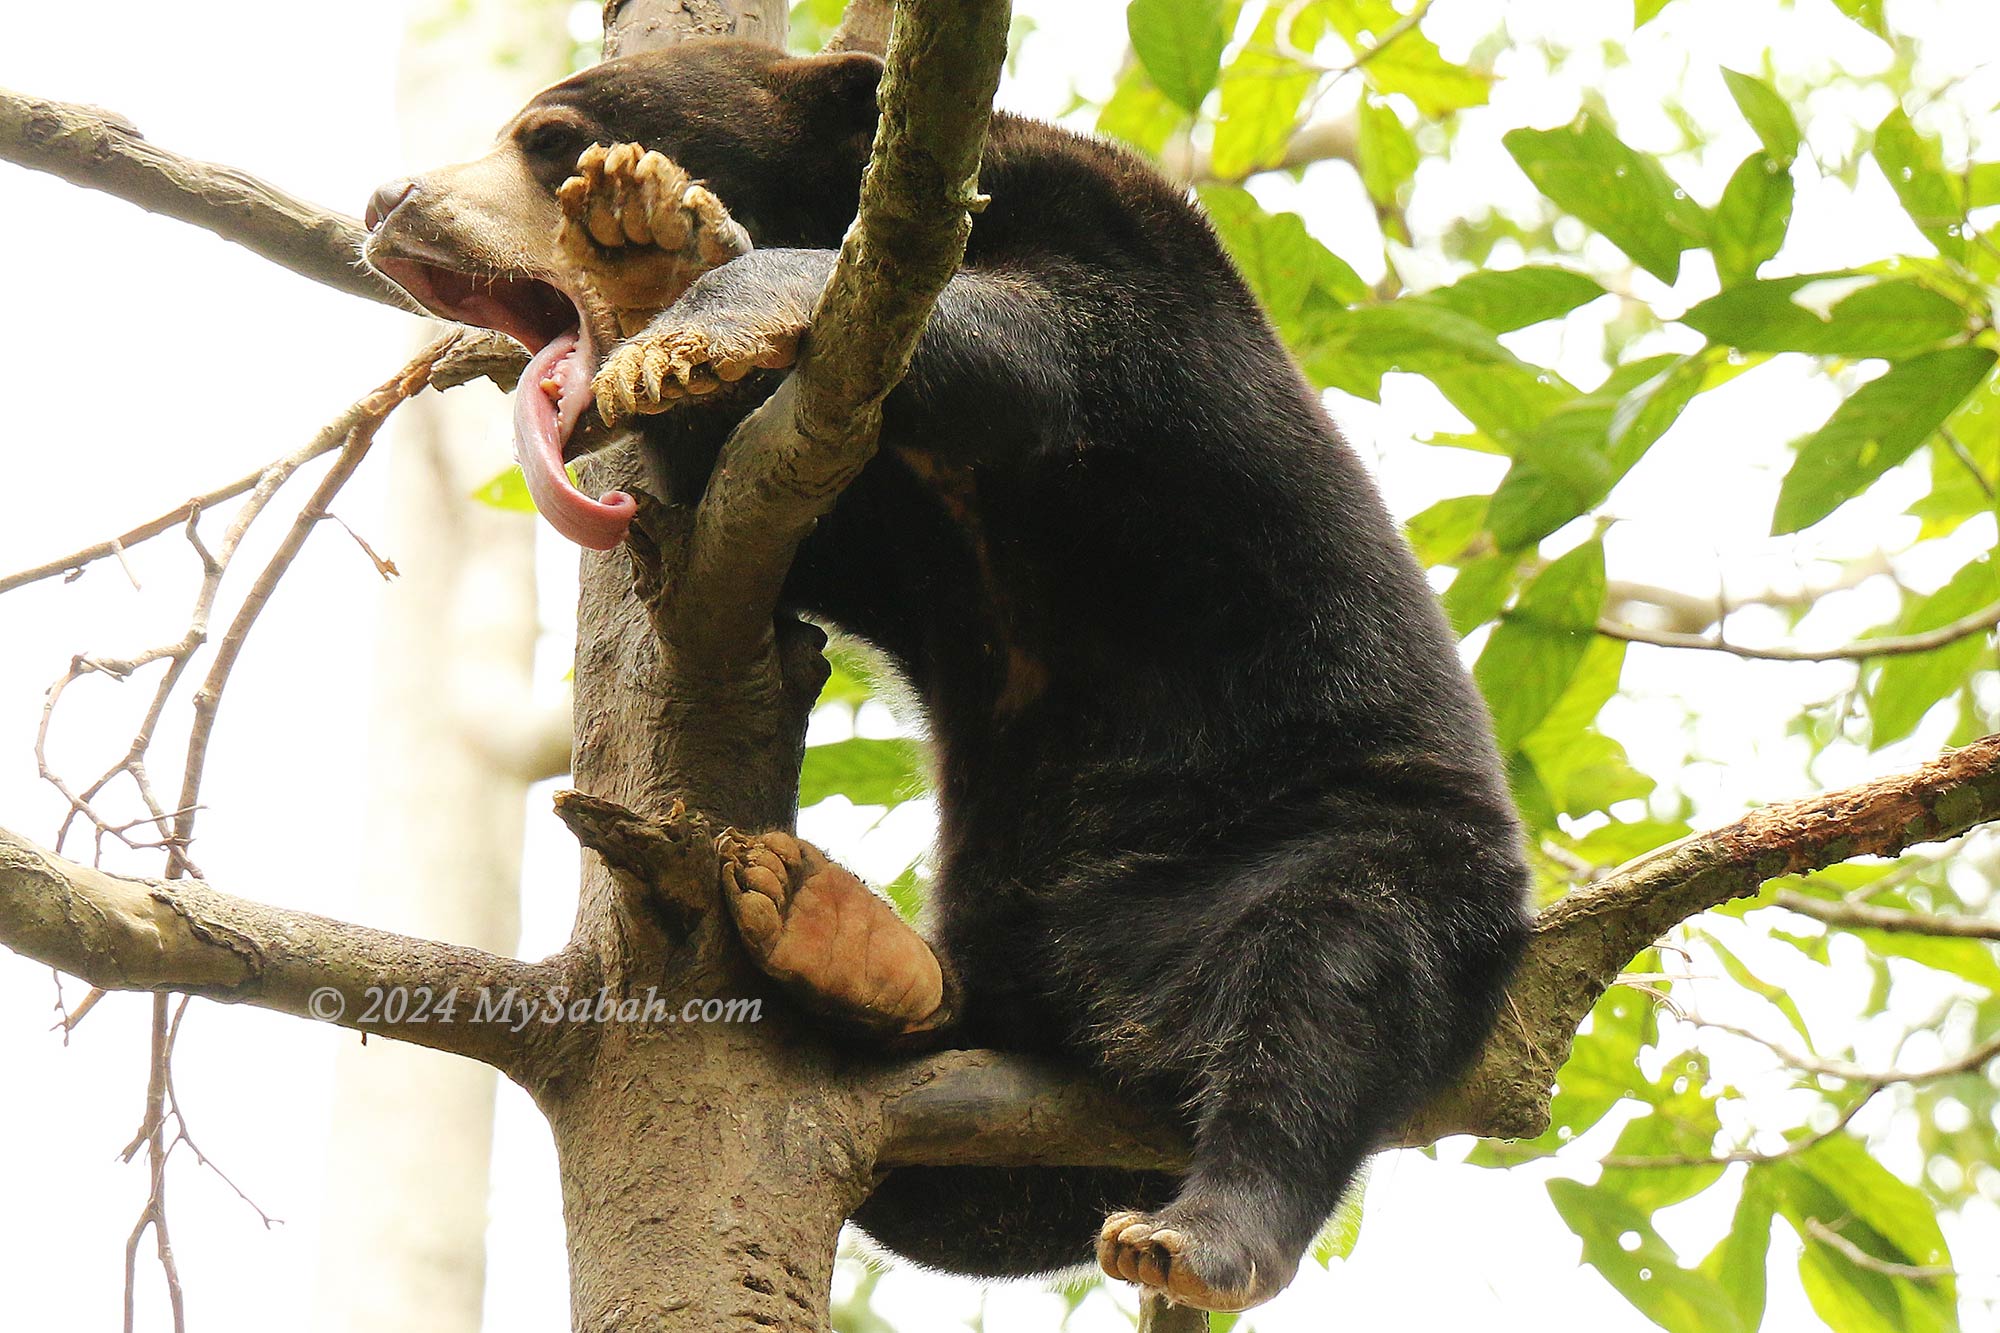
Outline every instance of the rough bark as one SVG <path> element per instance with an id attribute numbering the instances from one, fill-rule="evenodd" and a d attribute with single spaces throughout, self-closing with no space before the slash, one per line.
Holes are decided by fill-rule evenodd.
<path id="1" fill-rule="evenodd" d="M 720 824 L 760 830 L 792 824 L 806 717 L 825 675 L 817 630 L 772 619 L 776 590 L 798 542 L 872 453 L 881 401 L 900 375 L 933 300 L 962 257 L 972 185 L 1005 44 L 1007 5 L 989 0 L 917 0 L 906 9 L 883 89 L 883 121 L 858 220 L 819 310 L 814 341 L 821 348 L 733 438 L 696 514 L 646 507 L 629 549 L 584 557 L 576 670 L 577 788 L 633 813 L 596 823 L 574 802 L 565 813 L 598 854 L 586 865 L 576 936 L 602 964 L 606 985 L 622 996 L 653 989 L 670 1000 L 764 994 L 718 908 L 712 835 Z M 670 1024 L 648 1030 L 602 1028 L 579 1063 L 534 1084 L 562 1164 L 577 1329 L 709 1330 L 721 1323 L 814 1333 L 824 1330 L 839 1226 L 868 1190 L 883 1134 L 880 1095 L 811 1024 L 772 999 L 760 1024 Z M 613 456 L 595 468 L 589 484 L 634 483 Z M 636 1 L 612 12 L 619 23 L 636 22 Z"/>
<path id="2" fill-rule="evenodd" d="M 782 48 L 786 42 L 789 8 L 782 0 L 604 0 L 603 15 L 605 32 L 604 53 L 607 58 L 662 47 L 691 37 L 734 36 L 763 41 Z"/>

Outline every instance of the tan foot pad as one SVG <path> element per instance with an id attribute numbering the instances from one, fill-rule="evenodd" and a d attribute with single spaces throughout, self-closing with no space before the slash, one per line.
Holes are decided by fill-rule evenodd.
<path id="1" fill-rule="evenodd" d="M 1200 1242 L 1185 1228 L 1173 1227 L 1145 1214 L 1129 1211 L 1112 1214 L 1106 1221 L 1098 1238 L 1098 1259 L 1105 1274 L 1159 1292 L 1173 1303 L 1213 1312 L 1237 1312 L 1260 1304 L 1279 1294 L 1291 1275 L 1261 1274 L 1253 1263 L 1244 1283 L 1228 1287 L 1213 1285 L 1200 1271 Z"/>
<path id="2" fill-rule="evenodd" d="M 722 860 L 724 893 L 742 941 L 760 967 L 808 1005 L 832 1018 L 876 1032 L 900 1034 L 928 1029 L 943 1022 L 944 983 L 941 969 L 929 946 L 898 915 L 893 906 L 851 873 L 832 863 L 816 848 L 780 831 L 750 836 L 731 830 L 717 841 Z"/>

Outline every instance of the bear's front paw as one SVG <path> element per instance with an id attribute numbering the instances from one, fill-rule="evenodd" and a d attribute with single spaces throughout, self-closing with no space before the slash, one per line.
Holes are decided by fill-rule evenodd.
<path id="1" fill-rule="evenodd" d="M 630 142 L 611 146 L 593 145 L 578 158 L 577 171 L 555 193 L 560 210 L 559 243 L 622 317 L 633 311 L 642 319 L 667 306 L 699 275 L 751 250 L 751 239 L 715 196 L 666 156 Z"/>
<path id="2" fill-rule="evenodd" d="M 936 1027 L 946 1020 L 946 986 L 940 965 L 927 944 L 897 914 L 893 906 L 813 846 L 780 831 L 751 836 L 731 831 L 717 840 L 723 868 L 724 895 L 742 941 L 760 968 L 811 1008 L 844 1026 L 882 1035 L 904 1035 Z"/>
<path id="3" fill-rule="evenodd" d="M 760 323 L 746 316 L 721 313 L 709 318 L 696 318 L 669 310 L 636 336 L 612 351 L 592 383 L 599 413 L 607 425 L 634 414 L 660 413 L 686 398 L 706 396 L 758 369 L 783 369 L 794 362 L 804 325 Z"/>

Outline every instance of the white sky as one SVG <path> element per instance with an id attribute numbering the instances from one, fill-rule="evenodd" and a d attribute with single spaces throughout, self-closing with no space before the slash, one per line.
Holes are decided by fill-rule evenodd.
<path id="1" fill-rule="evenodd" d="M 0 572 L 89 544 L 293 447 L 407 356 L 410 319 L 295 278 L 207 235 L 35 174 L 0 165 L 0 357 L 17 382 L 0 463 Z M 307 198 L 357 213 L 374 184 L 409 167 L 399 143 L 394 90 L 402 5 L 375 0 L 343 7 L 336 23 L 312 7 L 108 0 L 86 11 L 50 0 L 0 0 L 0 85 L 120 110 L 162 146 L 242 167 Z M 397 594 L 335 528 L 317 534 L 264 619 L 230 689 L 207 786 L 197 855 L 219 888 L 334 915 L 351 915 L 353 793 L 362 782 L 375 610 Z M 147 1000 L 114 996 L 64 1046 L 45 1030 L 56 991 L 46 969 L 0 955 L 0 1182 L 0 1328 L 99 1329 L 116 1325 L 123 1239 L 144 1197 L 143 1171 L 114 1162 L 142 1108 Z M 177 1157 L 172 1221 L 195 1328 L 257 1328 L 312 1289 L 332 1050 L 352 1035 L 254 1010 L 195 1003 L 179 1046 L 176 1083 L 200 1141 L 285 1226 L 267 1233 L 217 1179 Z M 1510 1330 L 1651 1328 L 1589 1269 L 1543 1195 L 1539 1169 L 1491 1173 L 1402 1153 L 1377 1163 L 1358 1253 L 1330 1274 L 1311 1271 L 1253 1321 L 1259 1330 L 1447 1326 Z M 1706 591 L 1725 567 L 1736 587 L 1798 578 L 1804 557 L 1853 554 L 1898 541 L 1892 506 L 1857 507 L 1803 540 L 1762 539 L 1783 453 L 1772 447 L 1823 418 L 1833 394 L 1779 365 L 1704 399 L 1614 498 L 1613 574 Z M 1800 746 L 1777 725 L 1802 701 L 1839 689 L 1843 668 L 1762 667 L 1716 656 L 1633 652 L 1618 731 L 1643 769 L 1684 775 L 1707 819 L 1804 789 Z M 37 780 L 30 750 L 43 690 L 77 650 L 125 652 L 178 634 L 193 576 L 186 548 L 164 539 L 132 554 L 140 595 L 114 567 L 0 598 L 0 825 L 47 839 L 61 805 Z M 488 1328 L 509 1331 L 567 1327 L 559 1203 L 546 1133 L 523 1096 L 503 1087 L 490 1238 Z M 1425 386 L 1394 376 L 1384 405 L 1334 404 L 1400 513 L 1491 483 L 1491 461 L 1406 443 L 1453 420 Z M 1668 16 L 1729 45 L 1711 56 L 1747 68 L 1775 41 L 1787 62 L 1867 69 L 1881 51 L 1810 0 L 1789 15 L 1769 0 L 1683 0 Z M 1002 100 L 1027 111 L 1060 109 L 1079 63 L 1107 69 L 1122 32 L 1122 5 L 1023 4 L 1040 23 Z M 1809 197 L 1780 272 L 1835 266 L 1918 245 L 1877 176 L 1825 220 Z M 1503 83 L 1496 115 L 1467 118 L 1465 196 L 1526 209 L 1532 194 L 1492 146 L 1503 119 L 1561 124 L 1578 105 L 1570 83 Z M 532 806 L 522 951 L 532 957 L 562 942 L 573 906 L 574 850 L 537 793 Z M 104 766 L 128 736 L 145 688 L 86 681 L 64 712 L 53 758 L 70 774 Z M 1260 189 L 1270 205 L 1293 208 L 1368 276 L 1362 196 L 1344 167 Z M 894 874 L 925 835 L 921 808 L 902 812 L 865 840 L 866 814 L 825 807 L 807 827 L 866 874 Z M 1955 31 L 1937 55 L 1972 67 L 2000 50 L 2000 7 L 1987 0 L 1890 0 L 1896 23 Z M 1711 67 L 1681 71 L 1663 29 L 1633 45 L 1644 76 L 1613 108 L 1629 138 L 1652 147 L 1644 88 L 1683 84 L 1707 106 L 1724 95 Z M 913 1333 L 980 1310 L 973 1285 L 899 1271 L 878 1288 L 878 1310 Z M 1517 36 L 1549 31 L 1578 46 L 1623 38 L 1623 6 L 1596 0 L 1508 4 Z M 1603 312 L 1520 336 L 1517 349 L 1587 381 Z M 988 1329 L 1052 1329 L 1058 1300 L 1024 1284 L 987 1290 Z M 1866 589 L 1810 617 L 1799 635 L 1831 642 L 1877 621 L 1894 602 L 1887 588 Z M 1935 724 L 1891 753 L 1831 760 L 1817 776 L 1831 785 L 1914 763 L 1943 738 Z M 382 467 L 370 464 L 337 507 L 364 536 L 380 529 Z M 1771 1329 L 1811 1325 L 1789 1265 L 1774 1265 Z M 1439 36 L 1488 27 L 1500 0 L 1438 0 Z M 1750 140 L 1747 130 L 1683 182 L 1708 203 Z M 1847 117 L 1871 124 L 1887 107 L 1815 105 L 1811 137 L 1838 140 Z M 564 620 L 571 552 L 544 541 L 546 603 Z M 1676 292 L 1639 288 L 1669 313 L 1705 295 L 1714 281 L 1693 262 Z M 1719 1222 L 1695 1215 L 1671 1235 L 1699 1253 Z M 141 1328 L 166 1326 L 145 1262 Z M 1109 1308 L 1079 1313 L 1077 1328 L 1124 1328 Z M 495 470 L 508 456 L 497 397 L 491 433 Z M 1455 205 L 1445 198 L 1413 221 L 1441 228 Z M 557 676 L 566 649 L 558 626 L 544 657 Z M 2000 1253 L 2000 1223 L 1984 1215 L 1985 1254 Z M 1993 540 L 1990 526 L 1974 525 L 1957 554 Z M 450 1133 L 411 1108 L 411 1133 Z M 156 857 L 108 862 L 150 873 Z"/>

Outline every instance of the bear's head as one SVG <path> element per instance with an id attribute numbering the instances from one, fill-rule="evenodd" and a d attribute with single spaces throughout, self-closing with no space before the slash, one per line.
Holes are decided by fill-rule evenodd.
<path id="1" fill-rule="evenodd" d="M 365 259 L 439 317 L 500 331 L 520 341 L 538 361 L 517 392 L 517 426 L 548 436 L 558 457 L 568 457 L 570 436 L 588 403 L 588 386 L 604 353 L 620 335 L 616 315 L 594 291 L 577 281 L 557 239 L 561 217 L 555 194 L 589 146 L 635 143 L 668 156 L 717 195 L 756 247 L 835 248 L 856 211 L 860 179 L 874 133 L 881 62 L 862 52 L 794 58 L 770 46 L 735 39 L 703 39 L 606 61 L 543 90 L 503 127 L 491 151 L 475 160 L 384 184 L 368 202 Z M 585 529 L 594 527 L 587 498 L 564 496 Z M 563 386 L 552 413 L 538 386 L 545 377 Z M 592 529 L 612 542 L 624 526 L 607 518 Z"/>

